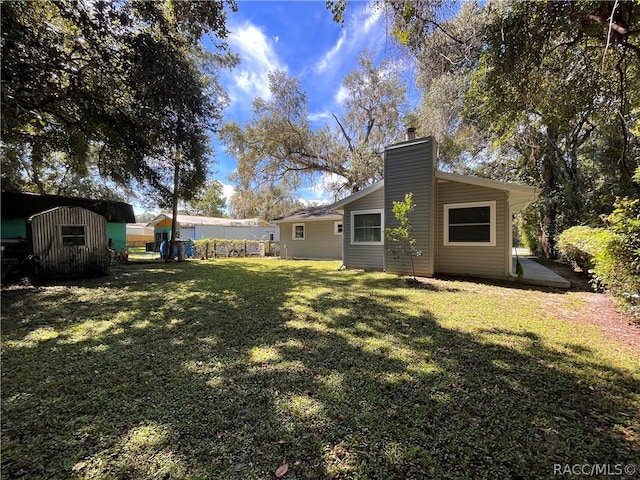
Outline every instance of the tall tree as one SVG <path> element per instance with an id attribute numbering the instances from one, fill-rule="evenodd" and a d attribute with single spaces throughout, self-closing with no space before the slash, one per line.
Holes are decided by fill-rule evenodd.
<path id="1" fill-rule="evenodd" d="M 209 180 L 201 190 L 196 194 L 192 200 L 181 203 L 180 210 L 184 213 L 190 215 L 200 215 L 212 217 L 223 217 L 227 216 L 226 211 L 226 200 L 223 193 L 223 184 L 217 180 Z"/>
<path id="2" fill-rule="evenodd" d="M 243 127 L 232 121 L 222 128 L 222 138 L 229 152 L 238 159 L 237 181 L 254 179 L 259 183 L 277 185 L 283 181 L 294 188 L 304 181 L 317 180 L 319 175 L 333 176 L 339 180 L 333 186 L 337 195 L 359 190 L 382 177 L 382 149 L 401 135 L 406 91 L 391 63 L 375 66 L 369 54 L 360 58 L 359 68 L 344 79 L 343 86 L 346 93 L 345 113 L 341 115 L 333 114 L 334 124 L 314 131 L 310 125 L 307 98 L 298 79 L 289 77 L 283 72 L 270 72 L 269 79 L 271 97 L 267 99 L 255 99 L 253 105 L 253 119 Z"/>
<path id="3" fill-rule="evenodd" d="M 600 212 L 586 210 L 588 200 L 595 192 L 586 174 L 603 173 L 609 180 L 607 189 L 621 196 L 636 190 L 630 175 L 638 162 L 637 141 L 629 132 L 629 127 L 637 121 L 630 112 L 640 104 L 640 91 L 637 80 L 640 64 L 637 27 L 638 17 L 631 2 L 604 2 L 584 1 L 522 4 L 517 2 L 500 11 L 486 27 L 486 44 L 467 99 L 467 114 L 478 121 L 499 143 L 517 148 L 522 165 L 541 186 L 540 225 L 543 253 L 547 256 L 555 256 L 555 238 L 561 229 L 587 220 Z M 596 156 L 591 149 L 595 140 L 602 137 L 612 140 L 609 152 L 600 151 Z"/>
<path id="4" fill-rule="evenodd" d="M 177 204 L 180 198 L 188 198 L 205 180 L 209 151 L 207 130 L 216 128 L 225 102 L 213 68 L 233 63 L 233 59 L 224 52 L 224 41 L 217 42 L 222 52 L 206 56 L 200 41 L 203 34 L 211 33 L 222 41 L 227 34 L 224 6 L 236 9 L 234 1 L 188 2 L 166 0 L 161 2 L 65 0 L 46 0 L 36 3 L 12 2 L 2 6 L 2 135 L 8 149 L 29 148 L 32 165 L 38 166 L 50 153 L 63 152 L 76 172 L 85 173 L 89 151 L 98 151 L 97 166 L 100 174 L 124 185 L 139 182 L 157 194 L 160 204 L 169 203 L 173 206 L 172 245 L 175 240 Z"/>
<path id="5" fill-rule="evenodd" d="M 555 235 L 560 229 L 573 224 L 588 221 L 612 208 L 614 195 L 639 194 L 630 177 L 640 158 L 638 137 L 634 133 L 640 101 L 639 63 L 640 55 L 637 2 L 577 1 L 532 2 L 502 1 L 481 3 L 438 0 L 378 1 L 392 15 L 393 35 L 418 58 L 421 84 L 425 90 L 419 118 L 424 133 L 434 133 L 444 145 L 440 155 L 454 168 L 466 168 L 508 179 L 524 179 L 542 187 L 539 216 L 543 250 L 546 255 L 553 256 Z M 333 3 L 334 14 L 347 4 L 341 1 Z"/>
<path id="6" fill-rule="evenodd" d="M 50 194 L 68 196 L 76 196 L 124 201 L 133 195 L 133 191 L 124 186 L 118 185 L 106 178 L 101 177 L 93 164 L 89 164 L 80 172 L 71 166 L 66 153 L 60 152 L 51 152 L 44 155 L 35 163 L 28 146 L 11 147 L 1 146 L 2 152 L 2 189 L 22 191 L 44 194 Z"/>
<path id="7" fill-rule="evenodd" d="M 188 152 L 200 151 L 209 140 L 192 122 L 198 122 L 206 129 L 215 126 L 220 108 L 219 96 L 208 96 L 219 89 L 213 70 L 203 71 L 193 65 L 203 65 L 200 38 L 208 32 L 218 39 L 219 52 L 209 64 L 220 66 L 228 61 L 223 40 L 227 34 L 225 6 L 236 9 L 234 1 L 182 2 L 167 0 L 162 2 L 63 0 L 44 0 L 39 2 L 5 2 L 2 6 L 2 105 L 3 169 L 15 166 L 13 150 L 28 155 L 35 172 L 54 154 L 63 153 L 66 165 L 80 175 L 88 171 L 89 158 L 100 175 L 122 184 L 136 181 L 160 188 L 163 183 L 154 164 L 158 156 L 167 152 L 167 137 L 175 141 L 179 136 L 192 135 Z M 185 97 L 196 92 L 195 100 Z M 185 161 L 190 161 L 188 155 L 181 155 Z"/>
<path id="8" fill-rule="evenodd" d="M 237 218 L 260 218 L 269 221 L 278 217 L 284 216 L 303 207 L 303 205 L 295 196 L 292 190 L 283 183 L 275 185 L 263 184 L 254 189 L 245 183 L 243 188 L 242 182 L 230 199 L 230 209 L 232 217 Z"/>
<path id="9" fill-rule="evenodd" d="M 438 144 L 437 157 L 440 167 L 461 171 L 486 153 L 487 135 L 472 122 L 467 121 L 462 114 L 464 108 L 466 93 L 471 82 L 471 76 L 476 69 L 483 46 L 483 31 L 490 15 L 475 2 L 463 3 L 455 16 L 440 20 L 432 28 L 428 35 L 418 38 L 405 30 L 396 30 L 396 37 L 403 40 L 415 57 L 418 72 L 417 83 L 423 92 L 418 110 L 418 118 L 417 127 L 420 134 L 433 135 Z M 427 27 L 423 25 L 418 31 L 424 31 Z M 418 25 L 413 25 L 412 29 L 418 29 Z M 429 7 L 435 6 L 430 2 Z"/>

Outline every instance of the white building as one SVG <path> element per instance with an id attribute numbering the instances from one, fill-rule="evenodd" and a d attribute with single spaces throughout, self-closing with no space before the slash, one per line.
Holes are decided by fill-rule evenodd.
<path id="1" fill-rule="evenodd" d="M 279 241 L 280 237 L 279 227 L 260 219 L 237 219 L 184 215 L 180 215 L 176 217 L 180 240 L 199 240 L 204 238 L 238 240 Z M 165 233 L 170 232 L 172 216 L 164 213 L 159 215 L 147 225 L 154 228 L 156 236 L 156 241 L 160 241 L 170 236 Z"/>

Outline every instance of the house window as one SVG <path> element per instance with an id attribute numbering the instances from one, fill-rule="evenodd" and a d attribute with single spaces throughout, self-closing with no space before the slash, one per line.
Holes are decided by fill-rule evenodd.
<path id="1" fill-rule="evenodd" d="M 496 201 L 490 201 L 488 202 L 480 202 L 453 204 L 448 204 L 444 205 L 444 245 L 459 246 L 495 246 L 496 228 Z"/>
<path id="2" fill-rule="evenodd" d="M 337 235 L 342 235 L 343 233 L 343 222 L 339 221 L 335 221 L 337 222 L 334 222 L 334 234 Z"/>
<path id="3" fill-rule="evenodd" d="M 383 243 L 382 236 L 383 228 L 382 210 L 367 210 L 363 211 L 351 211 L 351 244 L 362 244 L 377 245 Z"/>
<path id="4" fill-rule="evenodd" d="M 61 231 L 62 245 L 66 247 L 79 246 L 85 246 L 86 242 L 85 225 L 61 225 Z"/>
<path id="5" fill-rule="evenodd" d="M 293 232 L 292 239 L 297 240 L 304 240 L 305 238 L 305 224 L 303 223 L 299 223 L 297 224 L 293 224 Z"/>

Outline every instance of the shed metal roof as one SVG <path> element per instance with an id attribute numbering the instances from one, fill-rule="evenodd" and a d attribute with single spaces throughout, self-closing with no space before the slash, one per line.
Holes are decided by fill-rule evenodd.
<path id="1" fill-rule="evenodd" d="M 132 205 L 122 202 L 107 200 L 96 200 L 87 198 L 52 195 L 43 195 L 25 192 L 7 191 L 2 191 L 1 214 L 2 219 L 26 219 L 41 212 L 57 207 L 66 206 L 83 208 L 105 217 L 108 222 L 121 223 L 131 223 L 136 221 Z"/>

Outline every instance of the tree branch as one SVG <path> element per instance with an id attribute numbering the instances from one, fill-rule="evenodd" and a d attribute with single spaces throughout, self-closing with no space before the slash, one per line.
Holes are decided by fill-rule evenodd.
<path id="1" fill-rule="evenodd" d="M 332 115 L 339 126 L 342 133 L 348 145 L 349 151 L 353 153 L 354 152 L 354 148 L 352 144 L 352 139 L 347 133 L 341 122 L 339 120 L 337 116 L 333 113 L 332 114 Z"/>

